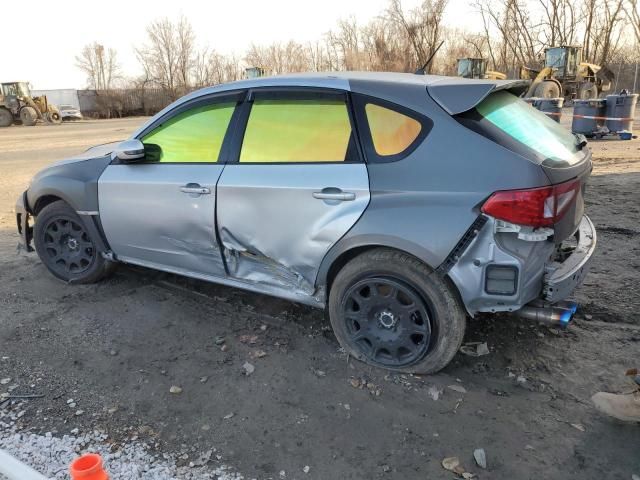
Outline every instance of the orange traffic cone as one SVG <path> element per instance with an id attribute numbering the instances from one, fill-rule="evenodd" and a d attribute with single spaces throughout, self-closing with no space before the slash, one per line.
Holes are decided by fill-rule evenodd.
<path id="1" fill-rule="evenodd" d="M 101 456 L 93 453 L 89 453 L 81 456 L 73 461 L 70 466 L 71 480 L 110 480 L 106 472 L 103 468 L 103 464 Z"/>

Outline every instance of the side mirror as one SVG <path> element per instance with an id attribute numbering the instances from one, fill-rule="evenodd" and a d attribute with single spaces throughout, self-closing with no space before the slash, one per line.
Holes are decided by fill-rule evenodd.
<path id="1" fill-rule="evenodd" d="M 112 160 L 117 160 L 123 163 L 134 163 L 145 159 L 145 151 L 143 143 L 137 139 L 130 139 L 122 142 L 116 146 L 111 155 Z"/>

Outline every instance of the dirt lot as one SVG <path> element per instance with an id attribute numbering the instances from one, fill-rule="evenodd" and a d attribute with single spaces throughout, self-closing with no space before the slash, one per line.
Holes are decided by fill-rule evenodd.
<path id="1" fill-rule="evenodd" d="M 143 119 L 69 123 L 58 127 L 16 127 L 0 130 L 0 379 L 10 377 L 15 392 L 44 394 L 44 398 L 29 401 L 17 426 L 26 431 L 62 436 L 74 430 L 104 429 L 115 445 L 135 437 L 150 444 L 153 452 L 178 454 L 185 465 L 204 450 L 217 449 L 209 464 L 232 465 L 247 478 L 297 478 L 330 479 L 398 479 L 455 478 L 441 467 L 443 457 L 456 456 L 481 479 L 627 479 L 640 474 L 640 427 L 610 421 L 596 413 L 588 400 L 595 391 L 625 389 L 621 372 L 640 361 L 640 140 L 593 142 L 595 168 L 587 193 L 588 212 L 598 229 L 598 247 L 592 271 L 575 296 L 582 306 L 572 327 L 565 333 L 507 316 L 472 320 L 465 341 L 487 341 L 492 353 L 477 359 L 460 354 L 443 373 L 428 377 L 390 375 L 348 359 L 341 351 L 322 312 L 284 301 L 143 269 L 122 267 L 113 278 L 94 286 L 67 286 L 50 276 L 34 254 L 18 253 L 13 204 L 31 176 L 43 166 L 92 145 L 126 137 Z M 488 468 L 485 472 L 475 465 L 472 454 L 477 447 L 486 449 Z M 244 375 L 242 366 L 247 361 L 256 367 L 251 376 Z M 181 394 L 170 394 L 173 385 L 182 387 Z M 73 397 L 75 409 L 66 403 Z"/>

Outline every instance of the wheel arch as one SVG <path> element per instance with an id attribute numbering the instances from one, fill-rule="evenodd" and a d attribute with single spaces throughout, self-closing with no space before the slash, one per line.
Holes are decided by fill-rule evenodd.
<path id="1" fill-rule="evenodd" d="M 334 245 L 325 256 L 320 266 L 316 279 L 316 287 L 325 287 L 327 298 L 332 284 L 338 272 L 351 260 L 357 256 L 367 251 L 377 248 L 386 248 L 398 251 L 412 256 L 434 271 L 437 266 L 434 255 L 423 247 L 414 243 L 398 237 L 383 235 L 363 235 L 346 239 L 346 238 Z"/>
<path id="2" fill-rule="evenodd" d="M 46 206 L 56 201 L 61 200 L 68 204 L 75 210 L 81 209 L 73 197 L 78 198 L 78 194 L 80 189 L 84 190 L 84 184 L 76 180 L 62 177 L 47 177 L 45 182 L 39 182 L 30 186 L 27 195 L 28 204 L 32 214 L 37 215 Z"/>
<path id="3" fill-rule="evenodd" d="M 75 211 L 80 211 L 83 207 L 73 200 L 73 196 L 67 191 L 60 188 L 50 186 L 36 189 L 33 192 L 31 186 L 27 193 L 27 208 L 30 214 L 37 218 L 38 214 L 47 206 L 58 201 L 63 201 Z M 102 252 L 108 252 L 110 248 L 103 231 L 98 217 L 93 215 L 80 214 L 79 216 L 91 236 L 94 240 L 97 248 Z M 71 188 L 71 192 L 79 188 L 78 184 L 85 185 L 81 182 L 67 178 L 65 182 L 62 182 L 62 186 L 66 186 Z"/>

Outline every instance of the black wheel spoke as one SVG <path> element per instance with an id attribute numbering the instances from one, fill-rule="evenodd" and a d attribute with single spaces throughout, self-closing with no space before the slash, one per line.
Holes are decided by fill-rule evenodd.
<path id="1" fill-rule="evenodd" d="M 49 243 L 58 243 L 60 240 L 61 236 L 61 232 L 59 230 L 55 230 L 51 229 L 47 232 L 47 234 L 52 240 L 53 241 Z"/>
<path id="2" fill-rule="evenodd" d="M 396 286 L 392 285 L 387 289 L 387 290 L 384 296 L 385 296 L 389 297 L 393 299 L 397 299 L 398 292 L 398 288 Z"/>
<path id="3" fill-rule="evenodd" d="M 49 268 L 67 276 L 74 274 L 79 274 L 90 268 L 95 259 L 96 253 L 95 247 L 81 222 L 77 222 L 71 218 L 61 217 L 52 220 L 44 227 L 41 239 L 46 251 L 45 258 Z"/>
<path id="4" fill-rule="evenodd" d="M 397 367 L 409 365 L 423 358 L 429 346 L 431 327 L 427 305 L 415 290 L 398 280 L 385 277 L 371 277 L 356 283 L 343 295 L 343 318 L 346 323 L 349 340 L 352 346 L 372 362 L 391 367 Z"/>
<path id="5" fill-rule="evenodd" d="M 356 311 L 352 310 L 345 310 L 344 314 L 346 318 L 357 320 L 357 321 L 362 323 L 367 321 L 366 312 L 365 310 L 360 310 Z"/>
<path id="6" fill-rule="evenodd" d="M 354 342 L 358 342 L 362 340 L 367 340 L 371 343 L 370 339 L 368 339 L 367 333 L 362 329 L 357 332 L 351 337 Z"/>

